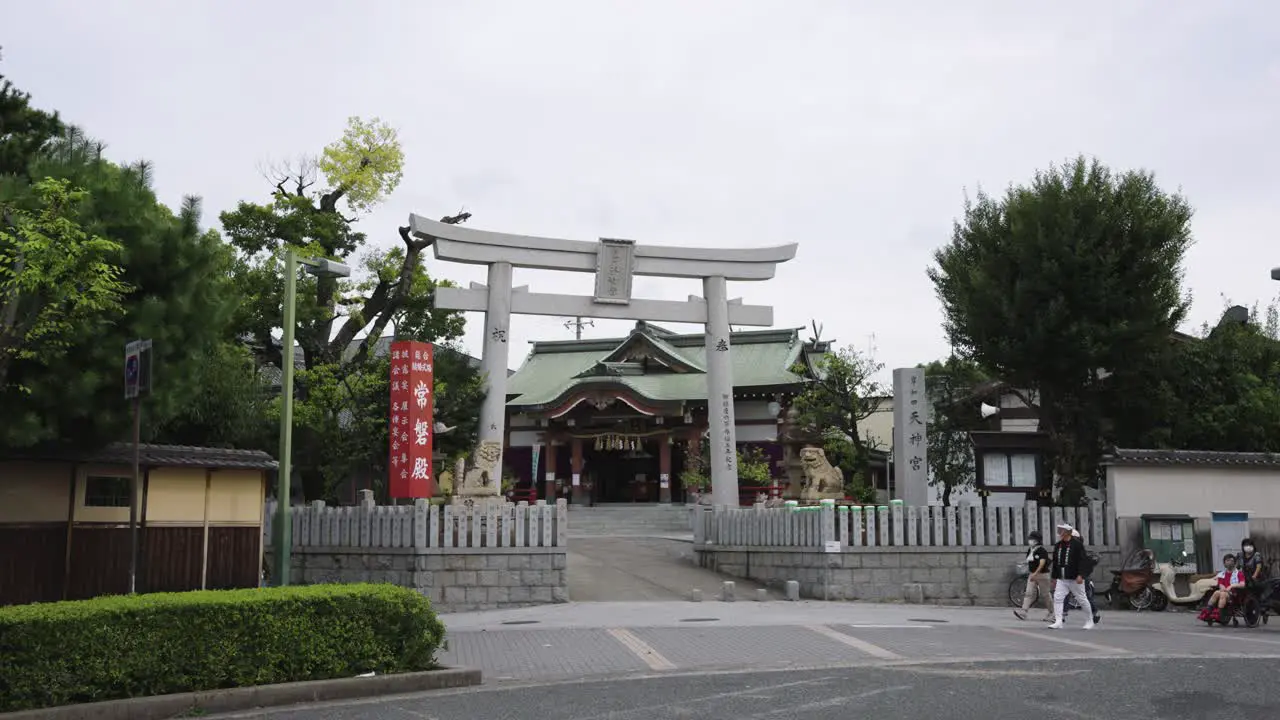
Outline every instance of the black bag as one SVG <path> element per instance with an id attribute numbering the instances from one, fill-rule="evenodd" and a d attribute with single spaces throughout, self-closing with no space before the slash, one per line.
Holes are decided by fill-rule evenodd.
<path id="1" fill-rule="evenodd" d="M 1092 551 L 1086 551 L 1080 563 L 1079 567 L 1081 576 L 1088 578 L 1092 573 L 1100 561 L 1100 556 Z"/>

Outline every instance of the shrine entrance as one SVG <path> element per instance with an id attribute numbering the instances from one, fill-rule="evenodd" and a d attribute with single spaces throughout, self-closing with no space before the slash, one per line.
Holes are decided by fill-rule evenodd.
<path id="1" fill-rule="evenodd" d="M 584 474 L 591 487 L 590 500 L 593 504 L 614 503 L 639 503 L 680 502 L 684 499 L 677 480 L 683 464 L 682 452 L 671 452 L 669 435 L 663 435 L 651 438 L 628 441 L 602 436 L 584 447 L 583 458 Z M 663 467 L 663 445 L 668 445 L 668 467 Z M 661 487 L 664 474 L 668 481 L 668 487 Z"/>

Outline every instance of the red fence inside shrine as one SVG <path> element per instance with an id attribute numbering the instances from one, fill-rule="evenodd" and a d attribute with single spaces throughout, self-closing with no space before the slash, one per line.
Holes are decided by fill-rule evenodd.
<path id="1" fill-rule="evenodd" d="M 400 341 L 392 343 L 390 377 L 390 431 L 389 494 L 391 498 L 431 498 L 434 485 L 432 470 L 432 457 L 434 426 L 433 417 L 433 348 L 432 344 L 415 341 Z"/>

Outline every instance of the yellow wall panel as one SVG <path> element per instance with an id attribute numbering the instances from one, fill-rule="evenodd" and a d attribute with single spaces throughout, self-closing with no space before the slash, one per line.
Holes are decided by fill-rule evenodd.
<path id="1" fill-rule="evenodd" d="M 206 470 L 197 468 L 155 468 L 150 471 L 147 492 L 147 507 L 146 518 L 148 523 L 167 523 L 202 524 L 204 516 Z"/>
<path id="2" fill-rule="evenodd" d="M 213 473 L 210 497 L 209 520 L 210 524 L 260 524 L 263 508 L 265 485 L 265 473 L 257 470 L 218 470 Z"/>
<path id="3" fill-rule="evenodd" d="M 0 462 L 0 523 L 30 523 L 67 521 L 71 464 L 22 462 Z"/>

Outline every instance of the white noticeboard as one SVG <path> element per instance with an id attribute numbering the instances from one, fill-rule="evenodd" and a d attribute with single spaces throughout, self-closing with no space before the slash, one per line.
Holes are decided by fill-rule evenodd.
<path id="1" fill-rule="evenodd" d="M 576 487 L 580 485 L 580 474 L 574 473 L 572 476 L 572 486 Z"/>
<path id="2" fill-rule="evenodd" d="M 825 541 L 824 546 L 824 553 L 837 553 L 841 552 L 841 543 L 838 539 L 833 541 Z"/>

